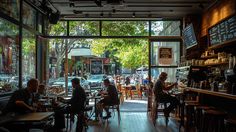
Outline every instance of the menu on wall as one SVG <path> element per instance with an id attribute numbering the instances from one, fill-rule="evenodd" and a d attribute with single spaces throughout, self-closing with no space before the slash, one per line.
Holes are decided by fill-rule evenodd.
<path id="1" fill-rule="evenodd" d="M 236 39 L 236 16 L 233 16 L 223 21 L 218 24 L 217 24 L 209 29 L 210 44 L 213 46 L 214 45 L 221 44 L 223 42 Z"/>
<path id="2" fill-rule="evenodd" d="M 193 26 L 194 25 L 190 24 L 187 26 L 186 27 L 183 31 L 183 40 L 186 47 L 187 48 L 193 47 L 193 46 L 197 45 L 197 42 Z"/>

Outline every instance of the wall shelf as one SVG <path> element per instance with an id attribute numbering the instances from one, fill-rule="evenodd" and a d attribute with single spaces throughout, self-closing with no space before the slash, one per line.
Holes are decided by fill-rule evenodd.
<path id="1" fill-rule="evenodd" d="M 217 58 L 218 56 L 218 54 L 215 54 L 213 55 L 201 57 L 201 59 L 206 59 Z"/>

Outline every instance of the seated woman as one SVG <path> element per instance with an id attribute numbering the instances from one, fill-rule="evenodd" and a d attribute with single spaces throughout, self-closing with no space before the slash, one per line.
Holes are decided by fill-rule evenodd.
<path id="1" fill-rule="evenodd" d="M 167 86 L 165 85 L 165 81 L 167 78 L 167 74 L 166 72 L 162 72 L 159 77 L 159 78 L 155 84 L 154 88 L 154 92 L 156 100 L 156 101 L 164 103 L 170 103 L 170 105 L 164 110 L 164 114 L 167 118 L 168 117 L 170 112 L 180 104 L 179 100 L 177 98 L 170 95 L 165 92 L 165 90 L 170 90 L 176 85 L 178 84 L 176 83 L 175 83 L 171 85 Z"/>

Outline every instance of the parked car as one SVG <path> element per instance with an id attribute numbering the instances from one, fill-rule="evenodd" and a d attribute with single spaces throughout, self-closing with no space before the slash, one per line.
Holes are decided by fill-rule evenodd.
<path id="1" fill-rule="evenodd" d="M 90 88 L 89 83 L 85 78 L 81 77 L 76 77 L 77 78 L 81 79 L 80 80 L 80 84 L 85 90 L 89 90 L 90 92 Z M 60 77 L 54 81 L 52 85 L 60 85 L 64 87 L 65 87 L 65 77 Z M 70 77 L 68 77 L 68 89 L 69 91 L 72 90 L 72 85 L 71 80 L 74 78 L 76 78 L 72 76 Z"/>
<path id="2" fill-rule="evenodd" d="M 11 79 L 9 81 L 9 83 L 13 85 L 18 87 L 19 77 L 20 76 L 15 76 L 11 77 Z M 23 88 L 27 87 L 27 82 L 33 77 L 27 76 L 23 76 L 22 79 L 22 86 Z"/>
<path id="3" fill-rule="evenodd" d="M 91 90 L 99 90 L 103 88 L 104 86 L 103 85 L 103 81 L 106 77 L 107 79 L 107 76 L 103 74 L 98 74 L 94 75 L 90 75 L 87 80 L 89 83 Z"/>

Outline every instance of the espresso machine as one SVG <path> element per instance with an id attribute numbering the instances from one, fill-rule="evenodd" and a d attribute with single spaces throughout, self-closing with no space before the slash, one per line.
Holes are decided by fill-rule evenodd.
<path id="1" fill-rule="evenodd" d="M 207 80 L 207 75 L 208 71 L 207 67 L 201 66 L 186 66 L 184 67 L 178 67 L 176 71 L 176 76 L 177 80 L 178 80 L 184 83 L 187 87 L 191 87 L 200 88 L 200 82 L 206 80 Z"/>
<path id="2" fill-rule="evenodd" d="M 236 95 L 236 66 L 234 66 L 234 69 L 231 69 L 225 70 L 225 77 L 227 84 L 227 93 L 230 94 Z"/>

